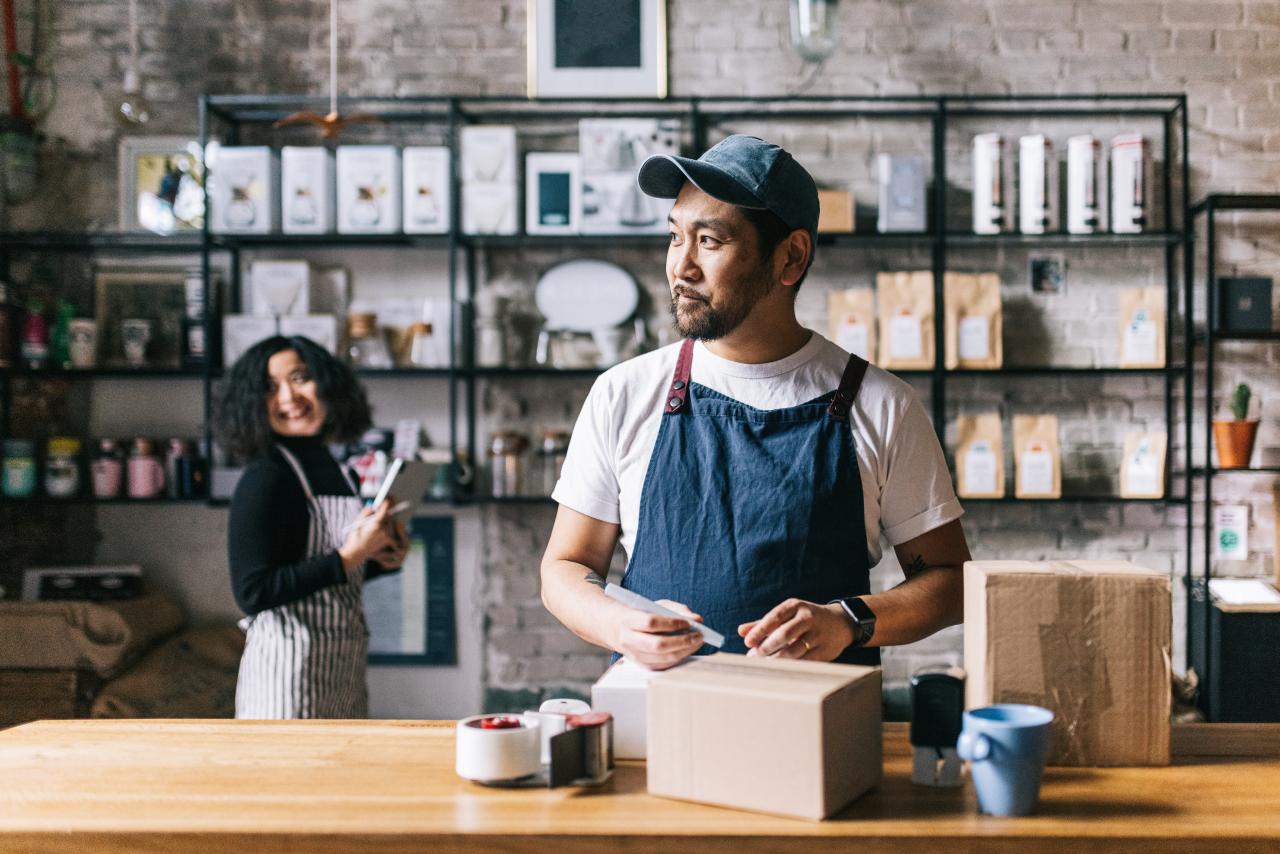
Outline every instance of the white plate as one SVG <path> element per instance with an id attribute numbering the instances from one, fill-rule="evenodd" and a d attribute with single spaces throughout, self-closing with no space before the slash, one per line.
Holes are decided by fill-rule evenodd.
<path id="1" fill-rule="evenodd" d="M 537 283 L 535 297 L 537 307 L 546 319 L 546 328 L 555 330 L 588 331 L 616 326 L 630 319 L 638 306 L 639 290 L 636 282 L 627 271 L 615 264 L 597 260 L 574 260 L 557 265 L 546 272 Z"/>

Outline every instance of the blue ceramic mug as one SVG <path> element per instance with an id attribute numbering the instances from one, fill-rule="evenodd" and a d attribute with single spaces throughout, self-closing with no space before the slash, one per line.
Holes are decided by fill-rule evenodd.
<path id="1" fill-rule="evenodd" d="M 1015 816 L 1030 814 L 1037 802 L 1044 764 L 1048 753 L 1051 724 L 1055 716 L 1050 710 L 1034 705 L 1000 704 L 966 711 L 963 716 L 963 727 L 957 745 L 959 756 L 969 761 L 981 811 L 992 815 Z"/>

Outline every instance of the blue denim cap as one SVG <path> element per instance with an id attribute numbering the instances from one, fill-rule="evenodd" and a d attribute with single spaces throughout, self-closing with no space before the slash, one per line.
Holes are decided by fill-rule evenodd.
<path id="1" fill-rule="evenodd" d="M 639 188 L 648 195 L 660 198 L 676 198 L 687 181 L 714 198 L 739 207 L 771 211 L 793 229 L 803 229 L 816 237 L 819 214 L 818 191 L 812 176 L 785 149 L 753 136 L 732 134 L 695 159 L 665 154 L 652 155 L 643 162 L 638 173 Z"/>

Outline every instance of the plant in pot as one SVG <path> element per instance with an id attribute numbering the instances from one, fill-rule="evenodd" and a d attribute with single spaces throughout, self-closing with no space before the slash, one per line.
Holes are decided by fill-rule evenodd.
<path id="1" fill-rule="evenodd" d="M 1259 423 L 1257 418 L 1249 418 L 1251 397 L 1250 386 L 1240 382 L 1232 394 L 1230 405 L 1233 418 L 1229 420 L 1223 419 L 1214 421 L 1214 436 L 1218 454 L 1219 467 L 1225 469 L 1247 468 L 1252 455 Z"/>

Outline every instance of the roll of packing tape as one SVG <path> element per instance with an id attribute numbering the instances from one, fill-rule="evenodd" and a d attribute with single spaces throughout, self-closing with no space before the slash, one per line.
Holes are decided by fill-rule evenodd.
<path id="1" fill-rule="evenodd" d="M 539 712 L 546 713 L 554 713 L 564 715 L 582 715 L 589 714 L 592 710 L 589 704 L 582 700 L 562 698 L 555 698 L 544 701 L 539 708 Z"/>
<path id="2" fill-rule="evenodd" d="M 514 715 L 479 715 L 459 720 L 456 729 L 456 772 L 460 777 L 480 783 L 497 783 L 513 781 L 536 774 L 541 770 L 540 743 L 540 727 L 537 720 Z"/>

